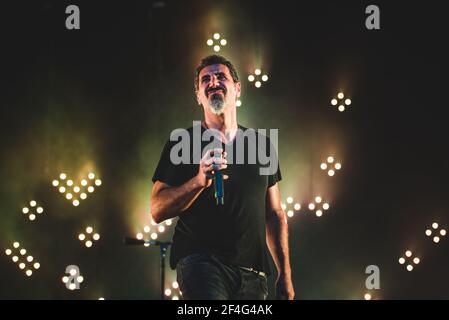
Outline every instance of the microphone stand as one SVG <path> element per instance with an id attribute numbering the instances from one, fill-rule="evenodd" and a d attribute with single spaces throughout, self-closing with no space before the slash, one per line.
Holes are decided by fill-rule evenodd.
<path id="1" fill-rule="evenodd" d="M 128 237 L 124 237 L 124 244 L 127 245 L 143 245 L 147 244 L 151 246 L 151 245 L 155 245 L 160 247 L 160 296 L 161 300 L 165 300 L 165 293 L 164 295 L 165 287 L 165 261 L 166 255 L 168 248 L 172 243 L 173 242 L 165 242 L 154 240 L 141 240 L 133 238 Z"/>

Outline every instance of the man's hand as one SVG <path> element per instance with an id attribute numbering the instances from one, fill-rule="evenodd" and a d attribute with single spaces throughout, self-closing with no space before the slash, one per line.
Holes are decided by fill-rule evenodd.
<path id="1" fill-rule="evenodd" d="M 198 171 L 197 178 L 201 186 L 205 188 L 209 187 L 212 183 L 212 180 L 214 176 L 214 170 L 222 170 L 227 168 L 227 162 L 226 158 L 227 154 L 220 148 L 214 148 L 216 149 L 211 149 L 206 152 L 202 158 L 200 162 Z M 226 180 L 229 176 L 225 175 L 222 177 Z"/>
<path id="2" fill-rule="evenodd" d="M 295 295 L 292 282 L 291 280 L 291 276 L 284 275 L 280 275 L 276 281 L 276 299 L 279 300 L 293 300 Z"/>

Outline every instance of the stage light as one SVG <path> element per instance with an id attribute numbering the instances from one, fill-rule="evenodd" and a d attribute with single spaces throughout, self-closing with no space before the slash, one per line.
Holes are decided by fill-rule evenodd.
<path id="1" fill-rule="evenodd" d="M 287 206 L 285 203 L 281 203 L 281 208 L 284 210 L 286 210 Z"/>
<path id="2" fill-rule="evenodd" d="M 28 217 L 30 221 L 34 221 L 36 218 L 36 213 L 39 214 L 43 213 L 43 208 L 39 206 L 37 208 L 37 202 L 34 200 L 33 200 L 29 202 L 30 208 L 26 207 L 23 207 L 22 209 L 22 213 L 26 215 L 27 214 L 29 214 Z"/>
<path id="3" fill-rule="evenodd" d="M 24 248 L 20 248 L 20 244 L 18 242 L 14 242 L 13 245 L 13 249 L 7 248 L 4 253 L 8 256 L 12 256 L 12 259 L 13 263 L 17 263 L 18 268 L 22 270 L 26 270 L 25 274 L 29 277 L 34 273 L 31 271 L 32 267 L 32 263 L 35 259 L 32 255 L 24 256 L 27 254 L 27 250 Z M 38 264 L 37 260 L 34 265 Z"/>
<path id="4" fill-rule="evenodd" d="M 414 268 L 413 264 L 417 266 L 420 262 L 420 258 L 416 256 L 412 258 L 413 254 L 411 250 L 407 250 L 405 253 L 405 257 L 407 258 L 401 257 L 399 258 L 398 262 L 402 265 L 403 265 L 409 260 L 408 264 L 406 266 L 406 270 L 408 271 L 412 271 Z M 407 259 L 408 258 L 410 259 Z"/>
<path id="5" fill-rule="evenodd" d="M 236 107 L 241 107 L 242 105 L 241 99 L 240 101 L 239 98 L 236 102 Z"/>
<path id="6" fill-rule="evenodd" d="M 76 284 L 72 283 L 69 285 L 69 290 L 73 290 L 72 291 L 76 289 Z"/>
<path id="7" fill-rule="evenodd" d="M 61 180 L 65 180 L 67 176 L 66 175 L 65 173 L 61 173 L 59 177 L 60 177 Z"/>
<path id="8" fill-rule="evenodd" d="M 62 276 L 62 281 L 63 283 L 67 283 L 69 280 L 70 279 L 66 276 L 64 276 L 63 278 Z"/>
<path id="9" fill-rule="evenodd" d="M 293 217 L 294 213 L 292 210 L 288 210 L 287 215 L 289 217 Z"/>
<path id="10" fill-rule="evenodd" d="M 80 283 L 82 283 L 84 280 L 83 276 L 78 276 L 77 278 L 77 282 Z"/>
<path id="11" fill-rule="evenodd" d="M 328 156 L 326 160 L 326 164 L 325 162 L 322 162 L 320 165 L 320 169 L 324 171 L 328 169 L 327 174 L 332 177 L 333 176 L 335 175 L 335 170 L 340 170 L 342 166 L 341 163 L 338 162 L 334 163 L 335 162 L 335 158 L 332 156 Z"/>
<path id="12" fill-rule="evenodd" d="M 142 233 L 138 233 L 136 236 L 136 237 L 138 240 L 142 240 L 143 238 L 143 234 Z"/>
<path id="13" fill-rule="evenodd" d="M 289 204 L 293 203 L 293 197 L 288 197 L 287 200 L 288 205 Z"/>
<path id="14" fill-rule="evenodd" d="M 158 238 L 158 234 L 156 233 L 152 233 L 151 235 L 151 239 L 156 240 Z"/>
<path id="15" fill-rule="evenodd" d="M 367 292 L 364 296 L 364 299 L 367 300 L 371 300 L 372 298 L 372 296 L 368 293 Z"/>
<path id="16" fill-rule="evenodd" d="M 33 266 L 36 270 L 40 268 L 40 263 L 36 262 L 36 264 L 35 262 Z"/>
<path id="17" fill-rule="evenodd" d="M 150 222 L 152 226 L 157 226 L 157 223 L 151 218 Z"/>
<path id="18" fill-rule="evenodd" d="M 147 233 L 149 233 L 151 229 L 150 228 L 149 226 L 145 226 L 144 228 L 144 232 Z"/>
<path id="19" fill-rule="evenodd" d="M 311 203 L 308 205 L 309 210 L 314 210 L 315 208 L 315 204 Z"/>
<path id="20" fill-rule="evenodd" d="M 324 203 L 323 205 L 323 209 L 326 210 L 328 210 L 330 206 L 329 205 L 328 203 Z"/>
<path id="21" fill-rule="evenodd" d="M 93 185 L 101 186 L 102 182 L 100 179 L 95 179 L 96 175 L 92 171 L 88 175 L 88 181 L 84 178 L 76 182 L 72 179 L 68 178 L 66 174 L 59 174 L 61 179 L 61 175 L 63 175 L 64 179 L 68 179 L 66 182 L 67 188 L 61 185 L 59 188 L 59 192 L 63 194 L 66 199 L 69 200 L 74 207 L 78 207 L 81 203 L 80 200 L 85 200 L 87 197 L 86 192 L 92 193 L 96 190 Z M 57 187 L 59 184 L 58 180 L 53 180 L 53 186 Z"/>
<path id="22" fill-rule="evenodd" d="M 172 219 L 167 219 L 165 222 L 167 226 L 171 226 L 172 224 Z"/>
<path id="23" fill-rule="evenodd" d="M 171 296 L 171 292 L 172 294 L 171 289 L 166 289 L 165 292 L 164 292 L 167 297 Z"/>
<path id="24" fill-rule="evenodd" d="M 323 202 L 323 200 L 321 196 L 315 196 L 314 198 L 314 202 L 309 203 L 308 207 L 310 211 L 312 211 L 316 210 L 315 213 L 317 217 L 321 217 L 323 214 L 323 210 L 328 210 L 329 208 L 329 204 L 325 202 Z"/>
<path id="25" fill-rule="evenodd" d="M 165 231 L 165 227 L 162 225 L 161 224 L 158 228 L 159 233 L 163 233 Z"/>
<path id="26" fill-rule="evenodd" d="M 446 234 L 446 230 L 442 228 L 441 229 L 437 229 L 439 228 L 439 224 L 437 222 L 433 222 L 431 226 L 433 228 L 431 229 L 427 229 L 425 232 L 425 233 L 428 237 L 432 236 L 433 232 L 434 232 L 437 234 L 432 238 L 434 243 L 439 243 L 441 239 L 439 235 L 441 235 L 443 238 Z"/>
<path id="27" fill-rule="evenodd" d="M 301 205 L 298 203 L 297 202 L 294 206 L 294 209 L 297 211 L 301 209 Z"/>
<path id="28" fill-rule="evenodd" d="M 317 210 L 316 212 L 316 216 L 319 217 L 323 216 L 322 215 L 322 211 L 321 210 Z"/>
<path id="29" fill-rule="evenodd" d="M 316 196 L 318 197 L 315 197 L 315 202 L 317 203 L 321 203 L 322 199 L 320 196 Z"/>
<path id="30" fill-rule="evenodd" d="M 177 296 L 173 296 L 172 300 L 179 300 L 179 297 Z"/>
<path id="31" fill-rule="evenodd" d="M 219 52 L 221 48 L 227 45 L 227 40 L 223 38 L 220 37 L 222 36 L 218 33 L 214 33 L 212 37 L 212 39 L 208 39 L 206 42 L 207 46 L 212 47 L 215 52 Z"/>
<path id="32" fill-rule="evenodd" d="M 333 106 L 337 106 L 338 104 L 338 111 L 342 112 L 346 110 L 346 107 L 351 105 L 352 103 L 351 99 L 348 98 L 344 100 L 344 93 L 341 92 L 337 94 L 337 99 L 335 98 L 334 97 L 331 101 L 331 105 Z"/>
<path id="33" fill-rule="evenodd" d="M 101 297 L 97 300 L 105 300 L 105 298 L 103 297 Z"/>
<path id="34" fill-rule="evenodd" d="M 248 81 L 250 82 L 254 82 L 254 84 L 256 88 L 260 88 L 262 84 L 262 82 L 267 82 L 269 78 L 268 79 L 268 75 L 264 74 L 262 75 L 261 76 L 262 72 L 258 67 L 256 70 L 255 68 L 254 75 L 252 74 L 251 73 L 248 77 Z"/>
<path id="35" fill-rule="evenodd" d="M 92 234 L 94 231 L 94 229 L 90 226 L 89 226 L 85 228 L 85 230 L 86 234 L 82 233 L 81 232 L 78 236 L 78 238 L 81 242 L 85 241 L 85 243 L 84 243 L 87 248 L 89 248 L 93 246 L 94 241 L 98 241 L 100 238 L 100 234 L 96 233 Z"/>
<path id="36" fill-rule="evenodd" d="M 172 286 L 174 289 L 178 289 L 179 287 L 179 286 L 178 282 L 174 281 L 172 284 Z"/>

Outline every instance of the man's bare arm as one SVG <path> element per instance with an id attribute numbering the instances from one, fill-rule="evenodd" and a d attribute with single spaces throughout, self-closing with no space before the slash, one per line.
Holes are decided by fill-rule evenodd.
<path id="1" fill-rule="evenodd" d="M 290 299 L 294 299 L 294 291 L 291 279 L 291 270 L 289 254 L 288 239 L 288 227 L 285 213 L 281 206 L 279 188 L 277 183 L 267 190 L 266 201 L 266 222 L 267 244 L 276 266 L 278 273 L 278 277 L 276 283 L 276 294 L 277 298 Z"/>
<path id="2" fill-rule="evenodd" d="M 207 151 L 201 160 L 199 166 L 198 174 L 187 182 L 180 186 L 172 186 L 157 180 L 153 186 L 151 197 L 151 207 L 150 211 L 154 221 L 157 223 L 163 222 L 163 221 L 177 216 L 189 208 L 202 191 L 207 188 L 212 184 L 212 181 L 214 166 L 219 166 L 218 171 L 227 168 L 226 153 L 221 148 Z M 214 157 L 216 153 L 224 155 L 220 158 Z"/>

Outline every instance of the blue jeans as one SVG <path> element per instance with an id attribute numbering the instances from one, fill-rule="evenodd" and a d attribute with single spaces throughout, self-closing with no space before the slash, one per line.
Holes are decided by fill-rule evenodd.
<path id="1" fill-rule="evenodd" d="M 267 278 L 254 272 L 242 269 L 242 268 L 224 263 L 215 256 L 210 254 L 192 254 L 179 261 L 176 268 L 177 272 L 177 281 L 181 290 L 183 299 L 190 300 L 265 300 L 268 294 L 267 282 Z"/>

